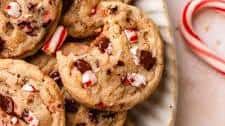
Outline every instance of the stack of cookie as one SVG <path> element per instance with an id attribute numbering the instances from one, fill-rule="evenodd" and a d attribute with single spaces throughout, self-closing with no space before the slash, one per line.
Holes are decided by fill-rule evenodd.
<path id="1" fill-rule="evenodd" d="M 132 0 L 24 0 L 4 0 L 0 2 L 0 45 L 1 43 L 0 58 L 0 126 L 124 126 L 126 121 L 127 111 L 131 109 L 136 105 L 142 102 L 152 94 L 158 85 L 161 79 L 163 70 L 163 44 L 157 29 L 153 22 L 140 9 L 128 4 Z"/>

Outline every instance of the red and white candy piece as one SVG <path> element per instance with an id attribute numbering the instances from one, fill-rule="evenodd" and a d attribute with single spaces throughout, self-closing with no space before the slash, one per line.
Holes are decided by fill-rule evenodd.
<path id="1" fill-rule="evenodd" d="M 29 111 L 26 116 L 27 117 L 23 117 L 23 118 L 29 125 L 30 126 L 38 126 L 39 125 L 39 121 L 34 114 L 30 111 Z"/>
<path id="2" fill-rule="evenodd" d="M 136 30 L 130 29 L 126 29 L 124 32 L 127 38 L 131 44 L 136 43 L 137 43 L 138 38 L 138 34 Z"/>
<path id="3" fill-rule="evenodd" d="M 143 85 L 146 85 L 146 80 L 145 76 L 144 76 L 140 74 L 134 73 L 130 73 L 132 74 L 128 74 L 125 79 L 127 79 L 123 81 L 127 84 L 125 85 L 130 85 L 135 87 L 139 87 Z"/>
<path id="4" fill-rule="evenodd" d="M 185 41 L 190 48 L 191 48 L 193 52 L 204 60 L 215 69 L 220 72 L 224 74 L 225 74 L 225 58 L 223 57 L 218 56 L 215 51 L 207 47 L 207 46 L 203 40 L 202 40 L 194 30 L 192 22 L 194 16 L 201 10 L 205 8 L 213 9 L 214 10 L 218 12 L 222 12 L 225 13 L 225 1 L 223 0 L 193 0 L 187 4 L 183 12 L 181 26 L 181 32 L 185 39 Z"/>
<path id="5" fill-rule="evenodd" d="M 68 34 L 67 29 L 63 26 L 59 26 L 56 30 L 56 31 L 51 38 L 46 41 L 42 49 L 46 54 L 50 55 L 55 54 L 55 53 L 63 44 Z"/>
<path id="6" fill-rule="evenodd" d="M 97 82 L 97 78 L 93 72 L 89 70 L 89 71 L 84 72 L 82 76 L 82 80 L 83 88 L 87 88 L 93 85 Z"/>
<path id="7" fill-rule="evenodd" d="M 5 7 L 5 11 L 6 11 L 8 15 L 14 18 L 19 18 L 17 17 L 21 16 L 22 12 L 21 10 L 21 6 L 16 2 L 9 2 L 7 6 Z"/>

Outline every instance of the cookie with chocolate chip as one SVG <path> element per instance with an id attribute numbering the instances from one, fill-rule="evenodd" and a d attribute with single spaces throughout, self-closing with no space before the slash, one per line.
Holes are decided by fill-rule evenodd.
<path id="1" fill-rule="evenodd" d="M 2 58 L 22 58 L 31 55 L 37 51 L 42 45 L 45 40 L 46 39 L 51 36 L 54 31 L 59 20 L 61 14 L 62 2 L 61 0 L 27 0 L 23 1 L 19 0 L 2 0 L 0 6 L 0 45 L 1 43 L 0 56 Z"/>
<path id="2" fill-rule="evenodd" d="M 62 84 L 60 80 L 60 77 L 57 71 L 57 66 L 55 57 L 52 57 L 47 55 L 43 53 L 40 53 L 36 55 L 27 60 L 36 65 L 47 75 L 48 75 L 57 82 L 57 84 L 61 87 L 61 91 L 64 97 L 64 101 L 66 116 L 66 125 L 69 126 L 74 126 L 78 125 L 85 124 L 85 126 L 123 126 L 124 122 L 126 119 L 126 112 L 121 112 L 117 113 L 113 112 L 106 112 L 95 110 L 89 109 L 83 106 L 78 104 L 62 86 Z M 82 54 L 82 50 L 86 50 L 88 48 L 84 45 L 73 43 L 66 43 L 62 48 L 63 52 L 65 55 L 69 55 L 71 53 L 74 55 L 78 54 Z"/>
<path id="3" fill-rule="evenodd" d="M 98 12 L 99 11 L 98 4 L 102 1 L 119 1 L 127 3 L 129 3 L 132 1 L 130 0 L 66 0 L 67 1 L 64 1 L 65 7 L 63 16 L 62 17 L 62 24 L 68 28 L 69 34 L 70 35 L 76 38 L 84 38 L 97 35 L 98 34 L 101 32 L 101 28 L 103 25 L 102 18 L 104 18 L 105 17 Z"/>
<path id="4" fill-rule="evenodd" d="M 78 126 L 82 125 L 87 126 L 123 126 L 126 119 L 126 112 L 110 112 L 97 110 L 91 109 L 89 109 L 85 107 L 81 106 L 82 107 L 79 107 L 78 111 L 74 119 L 75 125 Z"/>
<path id="5" fill-rule="evenodd" d="M 10 125 L 23 126 L 65 126 L 64 106 L 63 101 L 63 97 L 62 97 L 59 89 L 54 81 L 50 78 L 42 73 L 36 66 L 32 65 L 20 60 L 2 59 L 0 61 L 0 81 L 1 79 L 0 86 L 0 125 L 3 126 L 12 126 Z"/>
<path id="6" fill-rule="evenodd" d="M 163 69 L 163 44 L 157 29 L 153 22 L 140 10 L 135 7 L 118 2 L 101 2 L 100 7 L 107 17 L 104 21 L 104 26 L 101 33 L 91 43 L 88 50 L 83 55 L 64 55 L 60 50 L 57 54 L 57 62 L 60 75 L 64 86 L 76 101 L 89 107 L 102 110 L 118 111 L 122 111 L 130 109 L 150 96 L 154 91 L 158 85 L 162 75 Z"/>

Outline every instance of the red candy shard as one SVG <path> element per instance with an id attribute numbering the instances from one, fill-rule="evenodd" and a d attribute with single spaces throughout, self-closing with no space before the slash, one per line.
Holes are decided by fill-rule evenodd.
<path id="1" fill-rule="evenodd" d="M 60 49 L 60 48 L 63 44 L 68 34 L 67 29 L 63 26 L 59 26 L 56 31 L 52 36 L 51 38 L 47 40 L 42 48 L 42 49 L 46 54 L 50 55 L 55 54 L 56 51 Z"/>
<path id="2" fill-rule="evenodd" d="M 127 29 L 124 31 L 127 38 L 131 44 L 137 43 L 138 37 L 137 31 L 132 29 Z"/>

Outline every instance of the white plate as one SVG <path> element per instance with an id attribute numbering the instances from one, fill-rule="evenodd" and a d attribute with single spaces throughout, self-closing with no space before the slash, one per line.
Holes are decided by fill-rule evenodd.
<path id="1" fill-rule="evenodd" d="M 131 113 L 134 118 L 135 116 L 136 125 L 139 126 L 173 126 L 175 121 L 175 117 L 177 100 L 177 72 L 176 53 L 174 40 L 173 33 L 171 29 L 170 20 L 169 22 L 167 7 L 164 0 L 137 0 L 136 5 L 140 8 L 144 10 L 160 29 L 161 35 L 165 43 L 165 69 L 163 79 L 157 91 L 145 102 L 140 105 L 137 106 Z"/>

